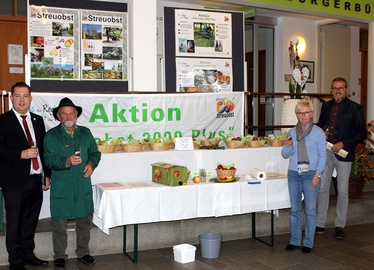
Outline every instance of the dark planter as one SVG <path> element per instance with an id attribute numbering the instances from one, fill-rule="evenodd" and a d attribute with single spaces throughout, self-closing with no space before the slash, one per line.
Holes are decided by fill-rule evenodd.
<path id="1" fill-rule="evenodd" d="M 348 195 L 349 199 L 358 199 L 360 198 L 365 184 L 365 180 L 360 178 L 349 178 Z M 334 177 L 332 178 L 336 194 L 337 195 L 338 195 L 337 186 L 337 181 L 336 177 Z"/>

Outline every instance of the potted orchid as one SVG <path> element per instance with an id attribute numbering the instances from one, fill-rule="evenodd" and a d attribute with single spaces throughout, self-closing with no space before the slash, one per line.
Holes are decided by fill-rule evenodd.
<path id="1" fill-rule="evenodd" d="M 292 95 L 292 93 L 301 93 L 304 91 L 309 75 L 309 70 L 307 66 L 302 65 L 302 62 L 299 56 L 298 51 L 299 39 L 295 37 L 292 41 L 291 39 L 288 49 L 290 66 L 292 70 L 292 74 L 291 79 L 289 83 L 289 91 Z M 296 98 L 301 98 L 301 96 L 293 96 L 291 95 L 291 99 Z"/>

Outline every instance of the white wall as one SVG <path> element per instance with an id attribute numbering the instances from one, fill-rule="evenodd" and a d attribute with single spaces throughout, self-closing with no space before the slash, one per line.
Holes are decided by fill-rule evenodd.
<path id="1" fill-rule="evenodd" d="M 130 62 L 130 72 L 131 79 L 130 86 L 130 90 L 139 91 L 157 91 L 157 47 L 156 22 L 157 0 L 133 0 L 129 2 L 129 19 L 130 17 L 129 26 Z"/>
<path id="2" fill-rule="evenodd" d="M 351 95 L 350 99 L 358 103 L 360 103 L 361 97 L 361 86 L 360 82 L 361 76 L 361 66 L 360 41 L 360 31 L 359 27 L 357 27 L 351 26 L 350 28 L 349 26 L 351 33 L 351 45 L 350 43 L 351 49 L 350 60 L 351 64 L 350 75 L 350 79 L 349 92 Z"/>

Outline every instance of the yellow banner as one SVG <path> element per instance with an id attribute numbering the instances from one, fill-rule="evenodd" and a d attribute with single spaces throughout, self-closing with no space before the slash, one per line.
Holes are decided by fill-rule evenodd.
<path id="1" fill-rule="evenodd" d="M 288 8 L 291 10 L 302 10 L 328 14 L 332 15 L 336 15 L 367 20 L 374 21 L 374 0 L 246 0 L 252 4 L 257 3 Z"/>

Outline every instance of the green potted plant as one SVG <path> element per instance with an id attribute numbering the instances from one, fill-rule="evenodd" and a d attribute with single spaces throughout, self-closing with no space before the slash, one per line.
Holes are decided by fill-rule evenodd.
<path id="1" fill-rule="evenodd" d="M 366 144 L 358 144 L 356 147 L 355 160 L 352 164 L 350 178 L 357 179 L 361 179 L 365 182 L 368 183 L 368 179 L 370 178 L 374 171 L 374 165 L 371 161 L 369 157 L 370 154 L 372 153 L 370 148 L 368 148 Z"/>
<path id="2" fill-rule="evenodd" d="M 371 161 L 369 157 L 372 151 L 366 144 L 362 143 L 356 146 L 355 151 L 355 160 L 352 164 L 350 177 L 349 180 L 349 184 L 348 193 L 349 199 L 360 199 L 365 184 L 370 182 L 369 180 L 374 172 L 374 165 Z M 334 178 L 334 184 L 336 193 L 337 193 L 336 182 L 336 178 Z"/>
<path id="3" fill-rule="evenodd" d="M 299 39 L 297 38 L 293 38 L 295 39 L 291 40 L 288 49 L 290 66 L 292 70 L 292 74 L 291 79 L 289 83 L 289 91 L 291 94 L 296 93 L 301 93 L 304 91 L 308 77 L 310 72 L 308 68 L 302 64 L 302 62 L 299 56 L 298 51 Z M 300 100 L 301 96 L 296 96 L 290 95 L 291 99 L 295 98 Z"/>

